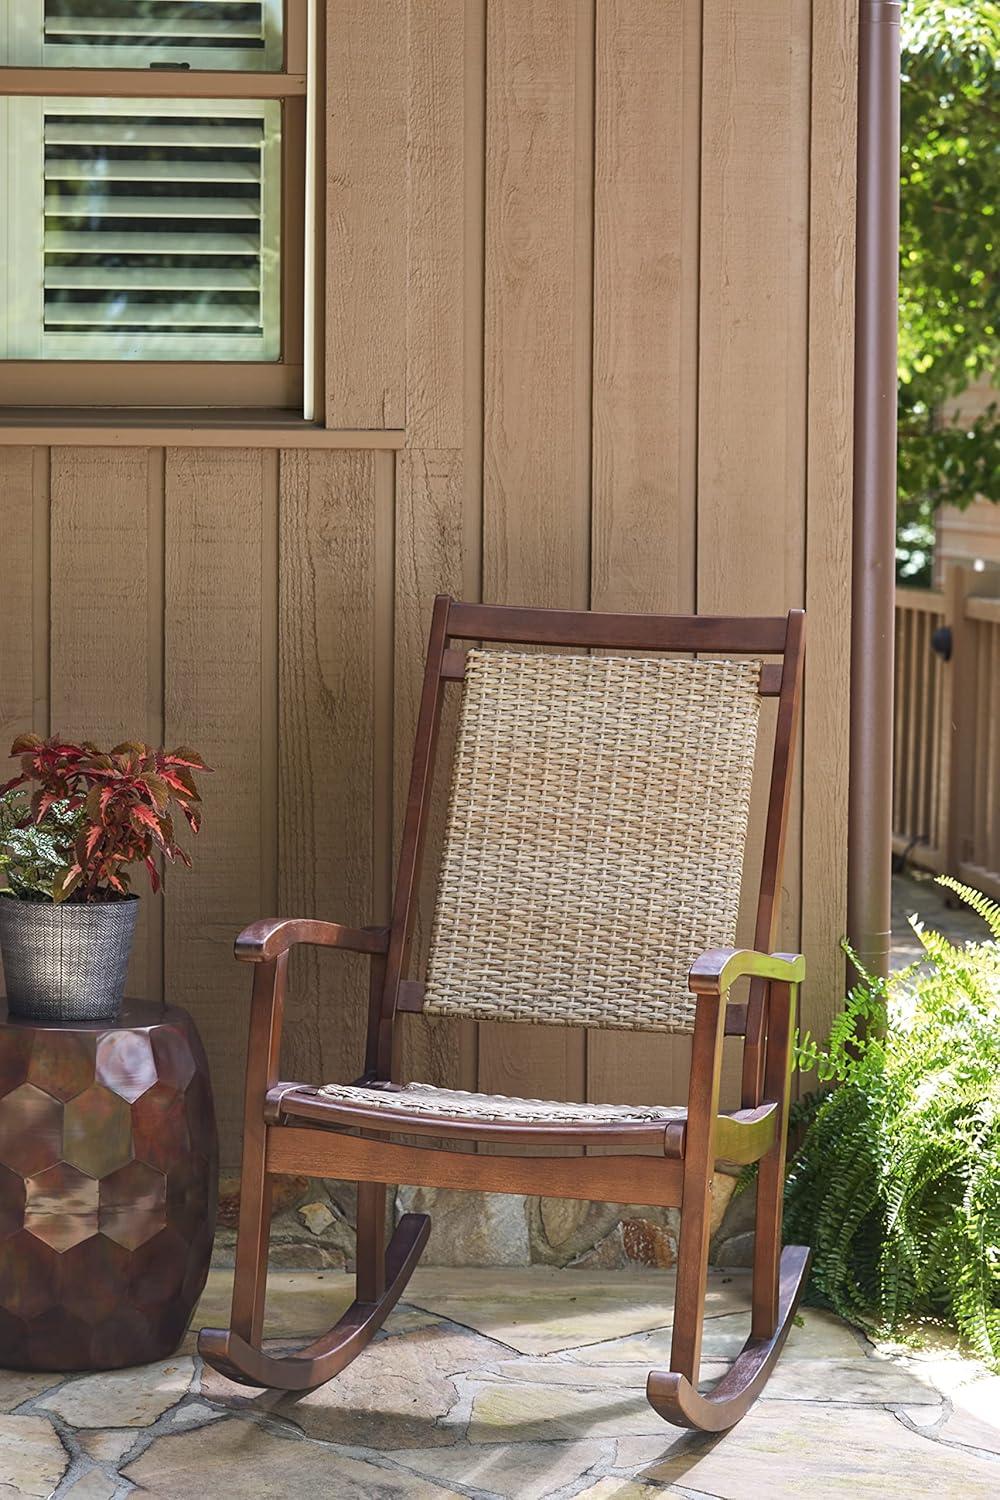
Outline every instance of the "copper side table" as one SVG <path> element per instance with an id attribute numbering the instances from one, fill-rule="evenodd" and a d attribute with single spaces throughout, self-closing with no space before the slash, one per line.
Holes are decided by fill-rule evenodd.
<path id="1" fill-rule="evenodd" d="M 63 1371 L 116 1368 L 165 1358 L 178 1347 L 206 1279 L 214 1233 L 218 1175 L 217 1135 L 207 1061 L 193 1021 L 185 1011 L 128 999 L 116 1021 L 61 1024 L 8 1019 L 0 1023 L 0 1367 Z"/>

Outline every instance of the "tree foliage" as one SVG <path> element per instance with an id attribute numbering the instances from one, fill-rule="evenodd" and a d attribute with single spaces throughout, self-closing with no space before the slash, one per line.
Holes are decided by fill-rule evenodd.
<path id="1" fill-rule="evenodd" d="M 995 406 L 967 427 L 948 422 L 945 407 L 980 376 L 995 377 L 1000 367 L 998 332 L 997 245 L 1000 193 L 1000 5 L 991 0 L 956 5 L 943 0 L 903 0 L 899 407 L 899 465 L 900 575 L 914 582 L 927 574 L 934 508 L 945 502 L 965 506 L 978 494 L 1000 501 L 1000 424 Z"/>

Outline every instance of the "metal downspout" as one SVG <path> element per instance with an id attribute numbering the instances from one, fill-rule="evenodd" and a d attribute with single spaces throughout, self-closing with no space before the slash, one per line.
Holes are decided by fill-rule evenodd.
<path id="1" fill-rule="evenodd" d="M 861 0 L 859 50 L 853 533 L 850 764 L 848 847 L 848 936 L 863 965 L 875 974 L 887 973 L 891 922 L 891 823 L 896 452 L 897 322 L 899 233 L 900 65 L 900 5 L 897 0 Z"/>

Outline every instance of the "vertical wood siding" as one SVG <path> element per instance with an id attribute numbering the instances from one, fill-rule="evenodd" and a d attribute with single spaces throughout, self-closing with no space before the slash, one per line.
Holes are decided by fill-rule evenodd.
<path id="1" fill-rule="evenodd" d="M 265 595 L 274 585 L 275 554 L 265 555 L 266 515 L 274 503 L 275 454 L 235 449 L 167 449 L 165 471 L 164 737 L 168 744 L 193 744 L 215 770 L 204 789 L 204 816 L 211 835 L 200 835 L 193 870 L 172 872 L 165 897 L 164 986 L 166 997 L 190 1008 L 200 1028 L 219 1087 L 219 1125 L 230 1152 L 237 1137 L 242 1098 L 230 1071 L 240 1062 L 238 1040 L 245 1007 L 246 978 L 231 958 L 232 937 L 251 912 L 274 902 L 274 872 L 263 856 L 273 845 L 276 788 L 273 781 L 274 684 L 264 676 L 271 657 L 264 644 Z"/>
<path id="2" fill-rule="evenodd" d="M 597 8 L 595 102 L 593 472 L 591 540 L 591 605 L 594 609 L 692 612 L 696 607 L 697 436 L 701 53 L 701 0 L 665 5 L 658 0 L 601 0 Z M 587 1039 L 587 1097 L 598 1102 L 641 1102 L 658 1097 L 685 1098 L 690 1051 L 688 1039 L 593 1032 Z"/>
<path id="3" fill-rule="evenodd" d="M 211 1053 L 227 1159 L 236 1159 L 248 976 L 230 957 L 234 932 L 256 915 L 293 912 L 358 922 L 385 918 L 432 595 L 439 589 L 490 600 L 636 610 L 779 611 L 805 602 L 810 616 L 804 747 L 786 870 L 782 942 L 808 953 L 805 1022 L 822 1031 L 839 997 L 845 900 L 849 611 L 855 62 L 853 20 L 839 0 L 328 0 L 329 88 L 326 209 L 327 421 L 342 428 L 405 428 L 405 448 L 391 451 L 0 447 L 0 728 L 6 738 L 27 727 L 192 743 L 215 765 L 193 872 L 170 872 L 164 903 L 147 902 L 131 984 L 191 1007 Z M 620 1100 L 681 1099 L 688 1060 L 685 1041 L 408 1019 L 403 1063 L 410 1074 L 466 1087 Z M 284 1076 L 350 1079 L 360 1064 L 366 974 L 359 960 L 310 954 L 296 960 Z M 419 915 L 418 949 L 427 944 L 428 900 Z"/>

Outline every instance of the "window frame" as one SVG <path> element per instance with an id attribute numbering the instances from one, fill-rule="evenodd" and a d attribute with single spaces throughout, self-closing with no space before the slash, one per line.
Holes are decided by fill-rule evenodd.
<path id="1" fill-rule="evenodd" d="M 315 65 L 309 46 L 310 0 L 284 0 L 283 67 L 279 72 L 197 69 L 80 68 L 12 65 L 0 66 L 0 102 L 25 97 L 108 100 L 161 99 L 180 106 L 197 100 L 276 101 L 281 105 L 280 215 L 281 235 L 280 280 L 281 331 L 279 357 L 275 361 L 63 359 L 0 360 L 0 416 L 16 419 L 19 409 L 112 411 L 125 416 L 155 410 L 166 416 L 176 410 L 236 408 L 302 418 L 307 386 L 305 322 L 315 329 L 318 288 L 305 286 L 308 118 L 322 98 L 322 86 L 308 92 Z M 309 375 L 315 389 L 321 367 L 315 335 Z"/>
<path id="2" fill-rule="evenodd" d="M 44 65 L 49 69 L 75 67 L 74 60 L 59 58 L 60 51 L 71 51 L 64 44 L 48 42 L 45 37 L 45 0 L 17 0 L 6 22 L 9 49 L 15 53 L 39 53 L 38 57 L 16 56 L 15 63 L 31 65 L 41 64 L 41 55 L 47 48 L 52 53 L 52 60 Z M 258 71 L 283 71 L 286 29 L 283 24 L 278 48 L 272 44 L 264 50 L 265 66 Z M 208 47 L 201 49 L 185 48 L 184 55 L 193 69 L 211 69 L 212 62 L 218 58 L 218 49 Z M 149 60 L 143 48 L 118 48 L 123 65 L 145 70 Z M 265 17 L 283 16 L 285 8 L 284 0 L 259 0 Z M 232 68 L 226 71 L 255 71 L 251 66 Z M 244 48 L 245 56 L 252 58 L 253 52 Z M 169 40 L 162 44 L 169 49 Z"/>

